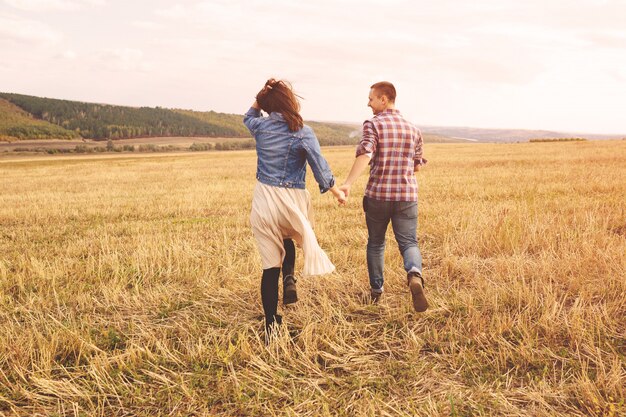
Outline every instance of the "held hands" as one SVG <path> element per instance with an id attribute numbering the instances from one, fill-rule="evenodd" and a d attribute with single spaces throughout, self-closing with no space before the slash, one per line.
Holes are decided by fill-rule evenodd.
<path id="1" fill-rule="evenodd" d="M 347 201 L 347 196 L 340 188 L 335 185 L 330 190 L 333 194 L 337 200 L 340 206 L 345 206 L 345 205 Z"/>
<path id="2" fill-rule="evenodd" d="M 336 197 L 338 202 L 340 206 L 345 206 L 345 205 L 347 201 L 347 196 L 341 191 L 339 191 L 339 195 L 337 196 Z"/>
<path id="3" fill-rule="evenodd" d="M 345 195 L 346 199 L 349 197 L 350 193 L 351 185 L 347 184 L 344 184 L 339 187 L 339 190 L 343 191 L 343 192 Z"/>

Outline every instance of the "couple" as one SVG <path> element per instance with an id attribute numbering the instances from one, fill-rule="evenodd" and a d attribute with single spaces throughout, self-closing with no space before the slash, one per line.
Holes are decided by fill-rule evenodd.
<path id="1" fill-rule="evenodd" d="M 321 192 L 331 191 L 341 206 L 345 204 L 353 183 L 369 164 L 370 175 L 362 201 L 368 230 L 367 263 L 372 301 L 377 302 L 383 293 L 383 277 L 385 234 L 390 221 L 403 258 L 414 309 L 421 313 L 429 307 L 423 291 L 422 260 L 416 239 L 417 217 L 417 183 L 414 174 L 426 160 L 422 158 L 422 138 L 418 129 L 403 118 L 395 106 L 396 90 L 390 82 L 380 82 L 371 86 L 368 105 L 375 115 L 363 123 L 363 134 L 356 151 L 356 158 L 344 185 L 338 186 L 326 160 L 322 155 L 319 143 L 312 129 L 304 124 L 299 112 L 300 104 L 290 85 L 282 80 L 269 79 L 256 97 L 255 101 L 244 117 L 244 123 L 255 138 L 257 157 L 257 183 L 254 190 L 250 222 L 261 256 L 263 269 L 261 291 L 267 336 L 281 323 L 282 317 L 277 314 L 279 277 L 282 268 L 283 280 L 283 305 L 297 302 L 296 280 L 294 275 L 295 253 L 294 239 L 304 251 L 304 276 L 327 274 L 336 269 L 319 245 L 311 225 L 312 210 L 309 193 L 305 188 L 306 164 L 310 165 Z M 267 117 L 262 117 L 261 110 L 267 113 Z"/>

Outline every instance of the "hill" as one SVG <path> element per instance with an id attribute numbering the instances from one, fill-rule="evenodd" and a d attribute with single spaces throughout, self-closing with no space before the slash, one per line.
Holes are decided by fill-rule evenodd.
<path id="1" fill-rule="evenodd" d="M 314 129 L 316 135 L 322 144 L 327 145 L 338 145 L 355 144 L 360 131 L 360 127 L 356 125 L 338 123 L 307 121 L 305 123 Z M 185 115 L 190 116 L 209 123 L 219 124 L 219 125 L 232 130 L 237 136 L 233 137 L 249 137 L 250 135 L 247 129 L 242 122 L 242 116 L 238 114 L 234 114 L 218 113 L 213 111 L 205 112 L 176 109 L 175 111 Z"/>
<path id="2" fill-rule="evenodd" d="M 250 134 L 242 122 L 242 115 L 207 111 L 198 111 L 186 109 L 176 109 L 122 106 L 38 97 L 11 93 L 0 93 L 0 140 L 65 139 L 90 139 L 97 140 L 166 137 L 250 138 Z M 360 124 L 306 121 L 304 122 L 313 128 L 322 145 L 352 145 L 358 142 L 361 128 Z M 424 142 L 429 143 L 444 143 L 463 142 L 463 139 L 449 137 L 443 134 L 424 132 Z"/>
<path id="3" fill-rule="evenodd" d="M 83 138 L 92 139 L 118 139 L 154 136 L 173 136 L 242 137 L 249 136 L 222 124 L 217 120 L 213 122 L 190 116 L 181 112 L 163 108 L 117 106 L 113 105 L 81 102 L 5 93 L 0 93 L 0 98 L 7 100 L 38 119 L 46 121 L 76 132 Z"/>
<path id="4" fill-rule="evenodd" d="M 8 93 L 0 93 L 0 99 L 4 104 L 0 109 L 0 135 L 13 140 L 53 138 L 61 139 L 80 138 L 99 140 L 153 137 L 210 137 L 249 138 L 250 134 L 242 123 L 242 115 L 236 114 L 219 113 L 214 111 L 202 112 L 191 110 L 143 107 L 133 107 L 81 102 Z M 353 134 L 355 127 L 342 124 L 314 122 L 305 122 L 314 128 L 322 145 L 354 144 L 356 140 Z"/>
<path id="5" fill-rule="evenodd" d="M 594 134 L 584 133 L 562 132 L 543 130 L 505 129 L 490 129 L 467 127 L 424 126 L 420 126 L 424 134 L 432 134 L 458 139 L 462 141 L 487 142 L 525 142 L 531 139 L 550 139 L 580 137 L 590 139 L 620 139 L 626 136 L 626 135 Z"/>
<path id="6" fill-rule="evenodd" d="M 78 133 L 66 129 L 46 121 L 36 119 L 30 114 L 19 107 L 6 100 L 0 98 L 0 140 L 43 139 L 59 138 L 64 139 L 71 139 L 79 137 Z"/>

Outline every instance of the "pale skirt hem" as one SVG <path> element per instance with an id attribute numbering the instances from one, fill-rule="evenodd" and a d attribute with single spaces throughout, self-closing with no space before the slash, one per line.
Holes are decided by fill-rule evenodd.
<path id="1" fill-rule="evenodd" d="M 252 228 L 260 255 L 263 269 L 281 267 L 285 254 L 283 239 L 290 238 L 294 239 L 301 248 L 304 256 L 303 276 L 312 276 L 328 274 L 334 271 L 335 267 L 318 243 L 312 227 L 312 208 L 308 191 L 303 189 L 288 188 L 271 186 L 258 182 L 254 190 L 250 220 Z"/>

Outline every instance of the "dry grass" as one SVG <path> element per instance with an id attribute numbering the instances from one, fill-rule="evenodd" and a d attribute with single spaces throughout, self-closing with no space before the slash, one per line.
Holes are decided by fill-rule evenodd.
<path id="1" fill-rule="evenodd" d="M 8 142 L 4 142 L 0 140 L 0 158 L 12 158 L 16 156 L 10 153 L 23 148 L 32 149 L 75 149 L 77 145 L 91 147 L 106 147 L 108 140 L 74 139 L 63 140 L 57 139 L 44 139 L 38 140 L 34 139 L 32 140 L 20 140 Z M 252 140 L 251 138 L 207 137 L 150 137 L 146 138 L 137 138 L 114 140 L 112 145 L 119 147 L 126 145 L 154 145 L 158 147 L 164 147 L 171 146 L 178 147 L 182 150 L 187 150 L 194 143 L 202 144 L 209 143 L 215 144 L 224 143 L 238 144 Z"/>
<path id="2" fill-rule="evenodd" d="M 248 222 L 256 159 L 251 151 L 150 157 L 120 156 L 116 158 L 83 157 L 0 162 L 0 415 L 93 416 L 240 416 L 438 416 L 500 415 L 505 416 L 625 416 L 626 372 L 626 141 L 495 145 L 427 145 L 429 164 L 420 174 L 420 238 L 431 310 L 421 315 L 412 312 L 395 241 L 388 242 L 386 295 L 377 307 L 364 302 L 368 289 L 364 251 L 367 236 L 359 203 L 365 175 L 355 187 L 358 192 L 346 209 L 337 207 L 329 195 L 320 196 L 309 177 L 320 243 L 339 269 L 334 275 L 299 281 L 301 302 L 287 309 L 281 308 L 288 328 L 269 348 L 263 342 L 259 288 L 260 262 Z M 351 148 L 324 150 L 337 176 L 344 178 L 353 159 Z"/>

